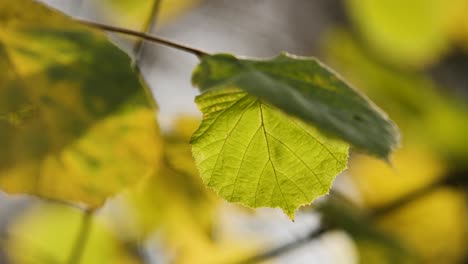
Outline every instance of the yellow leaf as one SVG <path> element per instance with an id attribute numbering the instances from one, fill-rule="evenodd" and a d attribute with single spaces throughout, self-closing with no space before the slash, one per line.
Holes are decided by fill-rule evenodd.
<path id="1" fill-rule="evenodd" d="M 372 207 L 377 207 L 385 205 L 394 201 L 403 196 L 427 186 L 440 179 L 444 176 L 445 166 L 443 162 L 435 155 L 424 148 L 414 145 L 403 145 L 405 146 L 395 152 L 392 158 L 391 165 L 381 161 L 365 155 L 355 155 L 351 160 L 348 172 L 362 195 L 366 205 Z"/>
<path id="2" fill-rule="evenodd" d="M 447 23 L 448 9 L 452 1 L 438 0 L 414 0 L 410 1 L 400 0 L 347 0 L 348 6 L 351 17 L 358 27 L 360 31 L 373 49 L 383 58 L 394 63 L 413 66 L 420 66 L 432 62 L 436 59 L 448 48 L 449 42 L 447 32 Z"/>
<path id="3" fill-rule="evenodd" d="M 468 214 L 465 196 L 463 192 L 447 188 L 440 188 L 412 202 L 397 210 L 383 216 L 379 219 L 378 223 L 381 228 L 387 232 L 397 237 L 404 243 L 415 250 L 423 259 L 423 263 L 433 264 L 442 263 L 450 264 L 460 263 L 465 255 L 467 243 L 466 238 L 466 234 L 468 226 Z"/>
<path id="4" fill-rule="evenodd" d="M 61 14 L 31 0 L 0 1 L 0 146 L 0 187 L 10 193 L 27 193 L 49 198 L 84 203 L 92 207 L 100 206 L 106 198 L 129 186 L 153 171 L 160 151 L 159 135 L 155 115 L 154 101 L 146 96 L 147 87 L 139 81 L 139 76 L 131 69 L 129 57 L 109 42 L 104 34 L 81 25 Z"/>
<path id="5" fill-rule="evenodd" d="M 155 21 L 157 26 L 160 26 L 170 22 L 184 13 L 198 5 L 202 0 L 172 0 L 168 1 L 158 0 L 141 0 L 137 1 L 119 0 L 105 0 L 103 1 L 96 1 L 90 3 L 100 11 L 107 18 L 114 24 L 142 31 L 146 31 L 147 24 L 151 15 L 152 10 L 157 12 Z M 154 5 L 159 1 L 160 2 L 157 10 L 153 9 Z"/>
<path id="6" fill-rule="evenodd" d="M 468 50 L 468 16 L 466 15 L 468 8 L 468 0 L 452 0 L 450 6 L 451 8 L 449 12 L 450 17 L 449 24 L 449 32 L 454 40 L 459 43 L 463 46 L 467 52 Z"/>
<path id="7" fill-rule="evenodd" d="M 169 136 L 164 136 L 162 155 L 156 162 L 157 166 L 156 170 L 128 192 L 126 196 L 128 204 L 139 222 L 139 229 L 144 235 L 156 230 L 161 230 L 168 239 L 186 243 L 190 240 L 204 241 L 208 239 L 208 231 L 211 226 L 218 201 L 215 196 L 204 187 L 199 176 L 192 157 L 188 139 L 183 139 L 179 133 L 175 131 Z"/>
<path id="8" fill-rule="evenodd" d="M 169 23 L 186 12 L 200 4 L 203 0 L 177 0 L 173 1 L 162 1 L 161 4 L 159 17 L 160 21 L 160 25 L 165 25 L 163 24 Z"/>
<path id="9" fill-rule="evenodd" d="M 84 212 L 69 207 L 54 205 L 42 205 L 32 208 L 21 215 L 15 221 L 9 229 L 9 237 L 6 248 L 9 257 L 13 262 L 18 264 L 39 263 L 68 263 L 79 234 L 84 218 Z M 131 264 L 135 264 L 140 263 L 114 234 L 97 218 L 93 217 L 90 228 L 88 230 L 88 235 L 81 253 L 81 259 L 80 263 L 87 264 L 104 264 L 108 263 Z"/>
<path id="10" fill-rule="evenodd" d="M 189 142 L 193 134 L 198 128 L 200 126 L 201 120 L 202 119 L 192 116 L 188 115 L 185 115 L 178 117 L 175 121 L 173 125 L 175 133 L 179 135 L 181 138 L 187 142 Z"/>

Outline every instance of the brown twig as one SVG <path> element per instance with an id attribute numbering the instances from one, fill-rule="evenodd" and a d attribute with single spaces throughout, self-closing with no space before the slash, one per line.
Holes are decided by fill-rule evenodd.
<path id="1" fill-rule="evenodd" d="M 169 47 L 190 53 L 195 55 L 199 58 L 210 54 L 201 50 L 168 40 L 157 36 L 151 35 L 146 33 L 124 28 L 117 27 L 96 22 L 88 21 L 84 20 L 76 19 L 79 23 L 96 28 L 112 32 L 129 35 L 135 37 L 141 38 L 150 41 Z"/>
<path id="2" fill-rule="evenodd" d="M 149 16 L 143 25 L 142 30 L 147 34 L 151 33 L 152 29 L 155 27 L 156 21 L 158 18 L 158 13 L 160 5 L 162 1 L 163 0 L 153 0 L 153 4 L 150 11 Z M 135 56 L 135 64 L 138 64 L 144 49 L 144 39 L 140 37 L 135 43 L 133 47 L 133 51 Z"/>
<path id="3" fill-rule="evenodd" d="M 256 255 L 250 257 L 237 263 L 240 264 L 250 264 L 263 262 L 291 251 L 298 248 L 311 241 L 318 238 L 325 233 L 332 230 L 327 227 L 321 227 L 310 232 L 305 236 L 288 243 Z"/>

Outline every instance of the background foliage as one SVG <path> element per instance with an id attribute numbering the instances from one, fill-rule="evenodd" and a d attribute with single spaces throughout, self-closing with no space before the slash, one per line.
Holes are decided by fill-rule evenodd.
<path id="1" fill-rule="evenodd" d="M 360 153 L 351 153 L 348 170 L 338 177 L 330 195 L 299 212 L 293 223 L 271 209 L 255 211 L 235 205 L 228 205 L 204 185 L 192 157 L 189 140 L 199 125 L 200 119 L 194 115 L 177 117 L 173 109 L 196 109 L 192 101 L 195 90 L 184 89 L 178 81 L 168 82 L 170 69 L 194 65 L 167 51 L 128 37 L 111 37 L 129 56 L 110 43 L 104 32 L 84 27 L 30 1 L 22 0 L 0 0 L 0 187 L 5 192 L 0 201 L 0 259 L 6 263 L 234 263 L 272 262 L 301 263 L 311 261 L 337 263 L 466 263 L 467 254 L 467 194 L 468 129 L 467 110 L 468 21 L 465 16 L 468 1 L 327 1 L 284 3 L 280 1 L 239 2 L 178 0 L 164 1 L 76 1 L 63 8 L 73 15 L 79 14 L 120 26 L 164 34 L 212 51 L 227 51 L 264 57 L 286 50 L 306 56 L 319 56 L 384 109 L 402 130 L 403 145 L 391 158 L 391 165 Z M 258 36 L 229 32 L 226 25 L 246 28 Z M 284 16 L 285 25 L 275 25 L 268 14 Z M 223 34 L 210 35 L 210 23 L 221 25 Z M 189 72 L 176 76 L 189 86 Z M 46 199 L 20 196 L 14 193 L 30 193 Z M 160 106 L 159 111 L 151 97 L 150 85 Z M 340 156 L 347 147 L 339 144 L 336 149 Z M 203 110 L 204 94 L 196 99 Z M 238 41 L 247 43 L 245 50 L 238 48 Z M 240 200 L 227 190 L 234 202 Z M 271 108 L 271 115 L 282 115 Z M 298 200 L 296 206 L 307 202 Z"/>

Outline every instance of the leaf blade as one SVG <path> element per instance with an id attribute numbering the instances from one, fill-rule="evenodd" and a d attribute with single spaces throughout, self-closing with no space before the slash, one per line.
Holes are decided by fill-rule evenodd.
<path id="1" fill-rule="evenodd" d="M 31 0 L 0 1 L 0 4 L 0 100 L 0 144 L 3 148 L 0 153 L 0 187 L 11 194 L 26 193 L 48 198 L 83 203 L 91 207 L 98 207 L 110 196 L 136 181 L 142 176 L 152 170 L 158 151 L 158 132 L 153 99 L 146 96 L 146 88 L 130 65 L 130 58 L 110 42 L 104 34 L 84 26 L 57 12 Z"/>
<path id="2" fill-rule="evenodd" d="M 387 159 L 393 149 L 399 145 L 399 133 L 397 128 L 387 116 L 367 98 L 359 93 L 336 74 L 314 58 L 298 57 L 284 53 L 270 60 L 255 60 L 239 59 L 229 54 L 218 54 L 210 56 L 204 56 L 193 74 L 192 82 L 203 92 L 230 86 L 236 86 L 251 94 L 264 100 L 289 114 L 311 123 L 325 131 L 349 142 L 358 148 L 366 151 L 381 158 Z"/>
<path id="3" fill-rule="evenodd" d="M 200 127 L 194 134 L 191 141 L 193 154 L 204 183 L 215 190 L 220 196 L 230 202 L 240 203 L 249 207 L 280 207 L 290 218 L 294 218 L 294 213 L 297 208 L 328 192 L 335 176 L 346 167 L 348 147 L 345 143 L 327 138 L 312 127 L 283 113 L 279 110 L 236 88 L 226 89 L 206 92 L 195 99 L 205 116 Z"/>

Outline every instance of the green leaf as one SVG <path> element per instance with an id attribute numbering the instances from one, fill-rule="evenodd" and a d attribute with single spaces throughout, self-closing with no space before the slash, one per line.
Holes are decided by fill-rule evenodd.
<path id="1" fill-rule="evenodd" d="M 155 114 L 154 102 L 146 93 L 147 88 L 132 69 L 129 57 L 110 42 L 104 34 L 81 25 L 59 13 L 31 0 L 0 1 L 0 189 L 10 193 L 27 193 L 49 198 L 85 203 L 94 207 L 101 205 L 107 197 L 134 183 L 153 170 L 158 151 L 158 130 Z"/>
<path id="2" fill-rule="evenodd" d="M 219 54 L 211 56 L 204 56 L 193 74 L 193 82 L 202 92 L 234 86 L 262 99 L 277 107 L 287 113 L 312 124 L 322 130 L 347 141 L 357 147 L 381 158 L 388 159 L 389 154 L 399 144 L 399 133 L 397 128 L 379 108 L 345 82 L 335 73 L 313 58 L 295 57 L 284 53 L 270 60 L 255 60 L 239 59 L 229 54 Z"/>
<path id="3" fill-rule="evenodd" d="M 197 97 L 196 101 L 204 116 L 202 123 L 192 138 L 193 153 L 203 181 L 229 202 L 237 202 L 250 207 L 280 207 L 291 219 L 298 207 L 311 202 L 316 198 L 329 192 L 333 179 L 346 167 L 348 148 L 347 144 L 337 140 L 330 139 L 320 133 L 314 128 L 295 118 L 291 117 L 269 104 L 236 88 L 228 88 L 220 90 L 209 91 Z"/>

